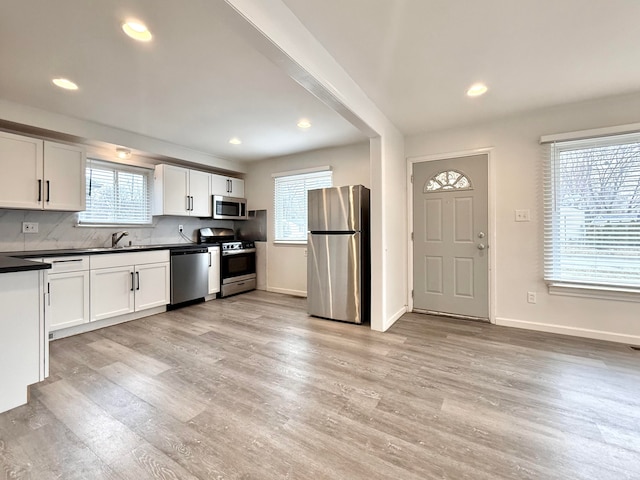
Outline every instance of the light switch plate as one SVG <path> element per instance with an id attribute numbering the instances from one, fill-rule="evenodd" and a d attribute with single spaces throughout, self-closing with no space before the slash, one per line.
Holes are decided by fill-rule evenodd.
<path id="1" fill-rule="evenodd" d="M 518 222 L 529 222 L 530 220 L 530 210 L 528 209 L 519 209 L 515 210 L 515 221 Z"/>

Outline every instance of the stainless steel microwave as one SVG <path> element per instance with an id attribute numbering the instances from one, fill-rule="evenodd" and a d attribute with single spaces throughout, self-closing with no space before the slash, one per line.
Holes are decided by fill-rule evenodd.
<path id="1" fill-rule="evenodd" d="M 213 197 L 213 218 L 223 220 L 247 220 L 247 214 L 246 199 L 242 198 L 230 197 L 215 195 Z"/>

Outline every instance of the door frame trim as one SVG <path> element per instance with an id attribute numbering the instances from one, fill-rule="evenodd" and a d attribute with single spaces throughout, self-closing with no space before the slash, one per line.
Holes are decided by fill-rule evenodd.
<path id="1" fill-rule="evenodd" d="M 495 308 L 496 304 L 496 257 L 493 253 L 496 248 L 496 206 L 495 189 L 494 146 L 476 149 L 445 153 L 407 157 L 407 210 L 408 214 L 407 228 L 408 259 L 407 278 L 409 287 L 407 293 L 407 304 L 409 312 L 413 311 L 413 299 L 411 293 L 414 288 L 413 276 L 414 268 L 413 241 L 410 236 L 414 230 L 413 219 L 414 210 L 413 199 L 413 164 L 418 163 L 484 154 L 487 154 L 488 172 L 487 186 L 488 190 L 488 242 L 490 246 L 488 250 L 489 257 L 488 268 L 488 290 L 489 322 L 496 324 Z"/>

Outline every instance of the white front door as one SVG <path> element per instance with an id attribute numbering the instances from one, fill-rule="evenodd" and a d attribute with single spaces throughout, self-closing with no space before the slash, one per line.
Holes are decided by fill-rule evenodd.
<path id="1" fill-rule="evenodd" d="M 414 274 L 414 310 L 489 319 L 488 293 L 488 155 L 482 154 L 470 156 L 418 163 L 413 165 Z"/>

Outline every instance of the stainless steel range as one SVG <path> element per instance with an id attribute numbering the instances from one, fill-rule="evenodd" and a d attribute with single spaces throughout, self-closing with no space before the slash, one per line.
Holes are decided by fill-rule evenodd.
<path id="1" fill-rule="evenodd" d="M 204 228 L 199 230 L 198 243 L 204 245 L 221 245 L 220 272 L 221 291 L 217 296 L 224 297 L 251 290 L 256 289 L 256 249 L 253 241 L 247 241 L 235 240 L 233 230 L 222 228 Z"/>
<path id="2" fill-rule="evenodd" d="M 220 296 L 223 297 L 255 289 L 256 287 L 256 251 L 254 242 L 250 241 L 226 241 L 221 243 L 221 289 Z"/>

